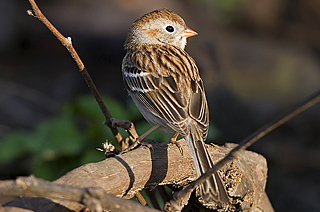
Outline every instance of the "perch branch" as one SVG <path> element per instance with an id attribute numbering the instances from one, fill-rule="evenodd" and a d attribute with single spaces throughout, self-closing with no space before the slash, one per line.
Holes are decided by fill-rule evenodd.
<path id="1" fill-rule="evenodd" d="M 149 141 L 154 147 L 154 151 L 142 146 L 124 154 L 120 154 L 114 157 L 106 159 L 97 163 L 92 163 L 86 164 L 71 171 L 53 183 L 85 188 L 92 187 L 99 188 L 108 193 L 126 198 L 132 198 L 137 192 L 143 188 L 151 189 L 158 185 L 172 185 L 176 187 L 182 187 L 186 185 L 197 177 L 187 145 L 183 139 L 179 141 L 184 151 L 183 157 L 178 148 L 172 144 L 159 143 L 154 141 Z M 238 207 L 246 208 L 246 205 L 255 204 L 259 201 L 264 193 L 267 175 L 267 166 L 266 161 L 261 155 L 248 151 L 243 151 L 240 156 L 234 159 L 231 163 L 224 166 L 220 173 L 225 184 L 231 185 L 228 191 L 234 207 Z M 216 162 L 224 157 L 226 153 L 230 151 L 233 146 L 220 147 L 215 145 L 207 145 L 210 154 L 214 162 Z M 18 199 L 12 202 L 7 206 L 16 206 L 28 204 L 28 207 L 34 203 L 33 209 L 36 211 L 45 211 L 38 208 L 44 200 L 31 201 L 27 201 L 23 199 Z M 53 201 L 66 208 L 78 211 L 79 206 L 72 202 L 63 201 L 54 199 Z M 232 211 L 232 205 L 224 211 Z M 239 200 L 244 196 L 249 198 L 243 200 Z M 227 173 L 234 173 L 232 176 Z M 238 188 L 244 188 L 242 191 Z"/>
<path id="2" fill-rule="evenodd" d="M 249 136 L 240 142 L 238 146 L 233 149 L 222 159 L 211 168 L 207 170 L 204 174 L 195 181 L 189 184 L 189 185 L 179 192 L 174 194 L 174 196 L 172 200 L 166 203 L 165 207 L 165 211 L 180 211 L 186 205 L 191 194 L 194 189 L 201 184 L 205 182 L 205 180 L 209 178 L 213 173 L 220 169 L 227 163 L 232 160 L 233 160 L 236 155 L 236 153 L 247 148 L 263 137 L 282 125 L 303 112 L 316 104 L 320 101 L 320 90 L 318 92 L 312 95 L 308 98 L 299 104 L 287 113 L 265 125 Z"/>

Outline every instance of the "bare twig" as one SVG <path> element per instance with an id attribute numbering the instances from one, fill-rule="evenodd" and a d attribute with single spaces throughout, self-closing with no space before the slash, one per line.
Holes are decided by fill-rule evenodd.
<path id="1" fill-rule="evenodd" d="M 141 205 L 147 205 L 147 202 L 146 201 L 140 192 L 137 192 L 135 196 L 136 196 L 137 200 L 139 201 Z"/>
<path id="2" fill-rule="evenodd" d="M 30 176 L 31 177 L 20 177 L 14 180 L 3 181 L 0 185 L 0 195 L 28 196 L 31 197 L 43 197 L 51 199 L 61 199 L 80 203 L 89 207 L 93 211 L 101 212 L 104 210 L 102 209 L 122 212 L 133 211 L 156 212 L 158 210 L 143 206 L 135 202 L 119 198 L 113 195 L 107 193 L 101 189 L 97 188 L 83 188 L 74 186 L 62 185 L 50 182 Z"/>
<path id="3" fill-rule="evenodd" d="M 134 125 L 131 121 L 125 120 L 118 120 L 120 119 L 111 118 L 110 121 L 112 122 L 112 126 L 115 127 L 120 127 L 126 130 L 127 131 L 132 142 L 136 141 L 136 140 L 139 136 L 136 131 Z"/>
<path id="4" fill-rule="evenodd" d="M 32 7 L 32 10 L 28 10 L 27 13 L 29 15 L 35 17 L 40 21 L 47 27 L 69 52 L 76 63 L 86 82 L 89 88 L 93 94 L 105 118 L 105 122 L 104 122 L 111 130 L 116 139 L 119 143 L 123 151 L 126 147 L 122 137 L 117 128 L 113 126 L 112 121 L 111 122 L 112 117 L 103 100 L 93 81 L 85 67 L 82 61 L 74 48 L 70 37 L 64 37 L 49 21 L 42 13 L 38 7 L 34 0 L 28 0 Z"/>
<path id="5" fill-rule="evenodd" d="M 227 163 L 233 159 L 236 155 L 236 153 L 247 148 L 263 137 L 271 132 L 285 123 L 319 102 L 320 102 L 320 90 L 318 92 L 311 96 L 295 107 L 287 113 L 280 117 L 274 120 L 262 127 L 254 133 L 246 138 L 240 142 L 238 146 L 233 149 L 221 160 L 213 167 L 209 169 L 200 177 L 195 181 L 191 183 L 185 188 L 179 192 L 175 194 L 171 201 L 166 203 L 165 210 L 168 211 L 180 211 L 186 205 L 193 190 L 207 179 L 215 172 Z"/>

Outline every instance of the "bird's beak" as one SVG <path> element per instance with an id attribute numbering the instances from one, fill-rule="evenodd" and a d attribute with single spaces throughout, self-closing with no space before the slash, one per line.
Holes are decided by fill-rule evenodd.
<path id="1" fill-rule="evenodd" d="M 180 36 L 181 34 L 181 37 L 186 37 L 186 38 L 197 35 L 198 33 L 188 27 L 187 27 L 181 32 Z"/>

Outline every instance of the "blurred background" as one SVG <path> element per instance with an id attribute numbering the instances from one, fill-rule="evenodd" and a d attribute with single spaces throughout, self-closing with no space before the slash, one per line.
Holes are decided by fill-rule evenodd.
<path id="1" fill-rule="evenodd" d="M 239 142 L 263 125 L 289 109 L 320 88 L 320 1 L 310 0 L 175 0 L 76 0 L 38 0 L 37 3 L 42 11 L 64 36 L 71 36 L 75 47 L 101 93 L 105 96 L 105 102 L 114 117 L 134 121 L 140 134 L 150 127 L 142 118 L 125 91 L 121 76 L 121 61 L 125 53 L 123 46 L 126 34 L 132 22 L 147 12 L 164 7 L 173 10 L 182 16 L 189 27 L 200 34 L 189 39 L 186 50 L 196 60 L 205 84 L 210 110 L 211 127 L 208 141 L 220 144 L 227 142 Z M 103 124 L 103 117 L 88 89 L 76 65 L 65 48 L 57 40 L 39 21 L 27 15 L 26 10 L 31 8 L 26 0 L 1 0 L 0 5 L 0 84 L 0 179 L 9 179 L 33 173 L 38 177 L 53 180 L 84 163 L 104 160 L 104 155 L 94 149 L 107 139 L 114 142 L 113 136 Z M 320 105 L 316 105 L 255 144 L 249 149 L 263 155 L 267 158 L 269 169 L 266 190 L 275 211 L 320 211 L 319 201 L 320 197 Z M 167 140 L 171 135 L 156 132 L 149 137 L 157 140 Z"/>

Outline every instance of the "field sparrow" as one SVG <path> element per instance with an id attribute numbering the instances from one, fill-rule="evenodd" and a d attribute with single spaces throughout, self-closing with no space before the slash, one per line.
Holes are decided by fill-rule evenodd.
<path id="1" fill-rule="evenodd" d="M 209 113 L 202 79 L 200 77 L 198 69 L 194 60 L 184 51 L 187 37 L 193 36 L 197 34 L 196 32 L 187 27 L 183 19 L 175 13 L 166 9 L 161 9 L 146 14 L 133 23 L 128 35 L 124 46 L 127 51 L 122 63 L 122 70 L 125 87 L 139 110 L 146 120 L 152 125 L 166 132 L 174 132 L 178 133 L 185 138 L 193 159 L 196 170 L 198 176 L 202 175 L 207 169 L 214 165 L 209 155 L 204 143 L 207 136 L 209 120 Z M 200 193 L 203 199 L 207 202 L 213 201 L 227 203 L 228 199 L 224 186 L 218 174 L 216 173 L 200 186 Z"/>

